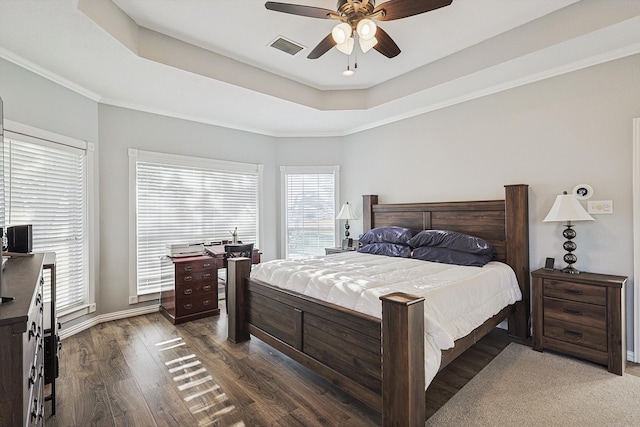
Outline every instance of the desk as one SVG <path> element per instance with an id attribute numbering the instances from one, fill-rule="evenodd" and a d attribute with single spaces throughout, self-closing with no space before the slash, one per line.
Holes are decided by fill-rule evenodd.
<path id="1" fill-rule="evenodd" d="M 205 246 L 205 252 L 209 255 L 219 260 L 217 264 L 217 268 L 222 269 L 226 268 L 226 258 L 225 245 L 219 245 Z M 261 262 L 261 253 L 258 248 L 254 248 L 252 255 L 252 264 L 256 264 Z"/>

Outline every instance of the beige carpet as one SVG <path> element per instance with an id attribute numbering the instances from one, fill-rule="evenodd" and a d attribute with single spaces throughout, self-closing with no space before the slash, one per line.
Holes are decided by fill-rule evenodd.
<path id="1" fill-rule="evenodd" d="M 547 352 L 539 353 L 528 347 L 512 343 L 427 421 L 426 426 L 564 426 L 640 426 L 640 377 L 629 375 L 619 376 L 609 373 L 604 367 L 568 357 Z"/>

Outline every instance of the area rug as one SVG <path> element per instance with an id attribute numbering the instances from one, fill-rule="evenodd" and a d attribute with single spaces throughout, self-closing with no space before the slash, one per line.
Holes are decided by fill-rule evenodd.
<path id="1" fill-rule="evenodd" d="M 548 352 L 540 353 L 528 347 L 512 343 L 508 346 L 491 362 L 431 417 L 426 421 L 426 426 L 585 426 L 640 426 L 640 377 L 629 375 L 620 376 L 609 373 L 604 367 L 577 359 Z"/>

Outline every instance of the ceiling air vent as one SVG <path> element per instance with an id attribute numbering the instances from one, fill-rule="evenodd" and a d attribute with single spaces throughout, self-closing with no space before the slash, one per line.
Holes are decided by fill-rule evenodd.
<path id="1" fill-rule="evenodd" d="M 284 38 L 282 36 L 278 36 L 275 40 L 270 43 L 270 46 L 281 51 L 289 54 L 293 56 L 295 55 L 305 47 L 294 42 Z"/>

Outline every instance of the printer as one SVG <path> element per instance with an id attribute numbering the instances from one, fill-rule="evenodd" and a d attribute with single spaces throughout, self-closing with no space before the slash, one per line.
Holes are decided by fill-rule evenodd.
<path id="1" fill-rule="evenodd" d="M 204 243 L 181 243 L 179 244 L 166 244 L 166 255 L 170 257 L 183 257 L 203 255 L 204 251 Z"/>

